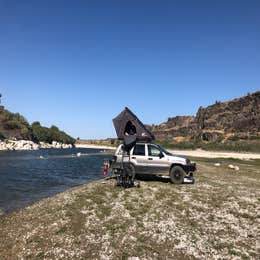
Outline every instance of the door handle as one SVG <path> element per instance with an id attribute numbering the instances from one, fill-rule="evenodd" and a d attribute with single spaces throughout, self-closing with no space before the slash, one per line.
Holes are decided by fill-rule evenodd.
<path id="1" fill-rule="evenodd" d="M 148 160 L 153 160 L 153 158 L 148 158 Z"/>
<path id="2" fill-rule="evenodd" d="M 132 159 L 136 159 L 136 157 L 132 157 Z"/>

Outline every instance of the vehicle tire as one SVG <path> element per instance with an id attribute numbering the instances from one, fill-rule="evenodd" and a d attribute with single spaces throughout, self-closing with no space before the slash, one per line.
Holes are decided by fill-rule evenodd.
<path id="1" fill-rule="evenodd" d="M 178 184 L 182 184 L 184 181 L 185 172 L 181 166 L 175 166 L 171 168 L 170 173 L 170 178 L 172 183 Z"/>

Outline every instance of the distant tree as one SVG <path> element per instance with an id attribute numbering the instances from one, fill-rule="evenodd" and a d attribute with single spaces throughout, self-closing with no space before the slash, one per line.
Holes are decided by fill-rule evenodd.
<path id="1" fill-rule="evenodd" d="M 49 142 L 47 143 L 51 142 L 50 134 L 50 130 L 46 127 L 41 126 L 39 122 L 34 122 L 32 125 L 32 130 L 34 138 L 35 141 L 38 142 Z"/>
<path id="2" fill-rule="evenodd" d="M 32 123 L 32 127 L 37 127 L 41 126 L 41 125 L 39 121 L 36 121 Z"/>
<path id="3" fill-rule="evenodd" d="M 57 126 L 53 125 L 49 128 L 54 131 L 59 131 L 59 128 Z"/>

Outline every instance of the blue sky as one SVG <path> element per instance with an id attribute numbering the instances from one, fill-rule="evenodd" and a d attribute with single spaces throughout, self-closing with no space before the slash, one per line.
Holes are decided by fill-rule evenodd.
<path id="1" fill-rule="evenodd" d="M 179 115 L 192 115 L 196 113 L 199 106 L 207 106 L 217 101 L 224 101 L 260 90 L 260 1 L 220 1 L 173 1 L 134 0 L 118 1 L 109 0 L 81 1 L 25 1 L 0 0 L 0 91 L 3 95 L 3 103 L 9 110 L 23 114 L 30 123 L 37 120 L 47 126 L 54 124 L 75 137 L 86 138 L 103 138 L 116 136 L 111 119 L 127 106 L 134 111 L 144 123 L 158 123 L 166 121 L 168 117 Z"/>

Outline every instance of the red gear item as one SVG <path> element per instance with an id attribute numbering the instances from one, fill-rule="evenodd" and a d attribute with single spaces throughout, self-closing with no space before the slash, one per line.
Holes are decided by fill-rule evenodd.
<path id="1" fill-rule="evenodd" d="M 104 163 L 104 171 L 103 172 L 105 178 L 107 174 L 107 169 L 108 167 L 106 163 Z"/>

